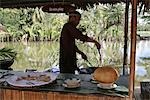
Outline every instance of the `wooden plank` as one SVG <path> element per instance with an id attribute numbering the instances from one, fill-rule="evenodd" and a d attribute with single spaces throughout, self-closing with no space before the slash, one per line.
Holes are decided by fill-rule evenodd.
<path id="1" fill-rule="evenodd" d="M 3 99 L 6 100 L 11 100 L 11 92 L 13 91 L 9 90 L 5 90 L 4 92 L 3 90 Z"/>
<path id="2" fill-rule="evenodd" d="M 22 100 L 22 96 L 21 91 L 17 90 L 12 90 L 11 94 L 12 92 L 11 96 L 12 94 L 12 96 L 11 100 Z"/>
<path id="3" fill-rule="evenodd" d="M 129 14 L 129 2 L 130 1 L 126 0 L 125 14 L 125 19 L 124 32 L 124 54 L 123 67 L 123 75 L 125 75 L 127 71 L 126 71 L 128 63 L 128 55 L 127 51 L 128 49 L 128 26 L 129 20 L 128 22 Z"/>
<path id="4" fill-rule="evenodd" d="M 65 93 L 61 93 L 57 92 L 59 93 L 55 92 L 54 95 L 54 96 L 53 100 L 69 100 L 69 95 L 68 95 Z M 70 100 L 72 100 L 71 98 Z"/>
<path id="5" fill-rule="evenodd" d="M 47 97 L 48 95 L 47 100 L 129 100 L 129 98 L 127 97 L 124 98 L 120 97 L 102 95 L 94 95 L 90 94 L 86 95 L 82 95 L 73 93 L 59 93 L 55 92 L 54 94 L 50 93 L 48 93 Z M 53 96 L 53 98 L 50 97 Z"/>
<path id="6" fill-rule="evenodd" d="M 131 43 L 130 58 L 130 77 L 129 92 L 129 96 L 130 100 L 134 99 L 133 98 L 134 90 L 134 86 L 135 72 L 135 63 L 136 49 L 136 35 L 137 31 L 136 33 L 137 29 L 137 0 L 131 0 L 132 8 L 131 24 Z"/>
<path id="7" fill-rule="evenodd" d="M 115 96 L 99 95 L 87 94 L 89 95 L 84 95 L 73 93 L 68 93 L 52 92 L 37 92 L 27 91 L 11 90 L 7 89 L 3 89 L 1 93 L 1 95 L 2 99 L 0 99 L 1 100 L 129 100 L 129 98 L 127 97 L 122 98 L 122 97 Z"/>
<path id="8" fill-rule="evenodd" d="M 47 97 L 47 93 L 45 92 L 38 92 L 26 91 L 22 91 L 23 97 L 22 95 L 23 100 L 48 100 Z M 49 100 L 50 100 L 50 99 L 49 98 Z"/>
<path id="9" fill-rule="evenodd" d="M 1 100 L 5 99 L 3 97 L 4 94 L 3 93 L 4 90 L 0 89 L 0 100 Z"/>
<path id="10" fill-rule="evenodd" d="M 55 92 L 48 92 L 47 95 L 47 100 L 54 100 L 55 94 Z"/>

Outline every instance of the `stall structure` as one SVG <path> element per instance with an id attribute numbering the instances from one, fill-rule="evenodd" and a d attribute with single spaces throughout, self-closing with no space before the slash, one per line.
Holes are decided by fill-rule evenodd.
<path id="1" fill-rule="evenodd" d="M 109 87 L 109 89 L 103 88 L 98 86 L 92 79 L 92 75 L 88 74 L 81 74 L 77 75 L 73 74 L 59 74 L 53 73 L 47 72 L 49 73 L 39 72 L 22 72 L 12 71 L 0 70 L 0 76 L 3 77 L 4 75 L 5 79 L 7 77 L 6 81 L 0 83 L 0 100 L 129 100 L 128 91 L 128 90 L 127 86 L 123 85 L 122 81 L 124 77 L 119 77 L 119 78 L 115 84 L 117 84 L 117 87 Z M 42 81 L 38 81 L 39 83 L 32 78 L 35 78 L 35 75 L 39 75 L 41 74 L 42 76 L 46 75 L 50 75 L 51 79 L 51 80 L 45 83 L 45 81 L 41 82 Z M 79 86 L 77 84 L 76 87 L 67 87 L 69 86 L 65 85 L 67 80 L 72 78 L 81 80 L 80 81 Z M 25 82 L 25 77 L 28 78 L 28 82 L 27 79 Z M 18 81 L 22 79 L 24 80 L 20 81 Z M 31 75 L 30 77 L 28 76 Z"/>
<path id="2" fill-rule="evenodd" d="M 93 100 L 101 100 L 102 98 L 105 100 L 125 100 L 127 99 L 132 100 L 134 96 L 134 86 L 135 68 L 135 63 L 136 47 L 136 43 L 137 25 L 137 5 L 141 6 L 140 7 L 140 13 L 144 8 L 143 12 L 149 11 L 150 9 L 150 0 L 1 0 L 0 7 L 5 8 L 17 8 L 24 7 L 22 8 L 31 7 L 42 7 L 49 12 L 66 12 L 70 10 L 70 9 L 73 10 L 79 8 L 86 10 L 86 6 L 93 6 L 93 4 L 100 4 L 98 3 L 105 4 L 111 4 L 124 3 L 126 4 L 125 13 L 125 17 L 124 40 L 124 58 L 123 71 L 125 75 L 125 67 L 127 64 L 127 49 L 128 45 L 127 44 L 128 40 L 127 35 L 128 37 L 128 21 L 129 17 L 128 13 L 129 9 L 129 4 L 131 4 L 131 18 L 130 37 L 131 50 L 130 55 L 130 66 L 129 85 L 129 89 L 128 98 L 126 95 L 125 98 L 118 98 L 106 96 L 102 97 L 97 96 L 97 97 L 89 95 L 86 99 L 81 95 L 78 98 L 77 94 L 62 94 L 50 92 L 50 94 L 47 94 L 47 92 L 41 94 L 41 93 L 38 94 L 37 92 L 35 95 L 35 92 L 19 90 L 5 89 L 6 90 L 1 89 L 0 94 L 7 97 L 12 96 L 16 98 L 14 99 L 16 100 L 17 96 L 19 98 L 25 96 L 29 96 L 31 92 L 34 98 L 35 97 L 37 96 L 37 98 L 33 100 L 42 100 L 40 99 L 46 100 L 49 98 L 49 100 L 60 100 L 60 99 L 65 100 L 78 100 L 82 99 L 87 100 L 92 100 L 92 98 L 94 98 Z M 52 98 L 47 97 L 47 95 L 51 95 L 52 97 Z M 68 99 L 71 97 L 73 99 Z M 60 8 L 61 9 L 56 9 L 56 8 Z M 59 97 L 59 99 L 58 99 L 55 98 Z M 46 98 L 48 98 L 47 99 L 43 99 Z M 22 99 L 17 99 L 20 100 Z"/>

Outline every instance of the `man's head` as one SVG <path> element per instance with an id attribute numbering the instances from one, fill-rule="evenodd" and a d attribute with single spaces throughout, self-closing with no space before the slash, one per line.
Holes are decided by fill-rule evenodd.
<path id="1" fill-rule="evenodd" d="M 77 26 L 78 25 L 80 21 L 81 15 L 79 12 L 75 11 L 71 12 L 69 14 L 69 22 L 75 23 L 73 24 Z"/>

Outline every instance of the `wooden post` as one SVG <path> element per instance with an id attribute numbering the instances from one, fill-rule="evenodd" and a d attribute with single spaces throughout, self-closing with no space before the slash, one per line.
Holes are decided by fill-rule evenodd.
<path id="1" fill-rule="evenodd" d="M 130 78 L 129 83 L 130 81 L 129 90 L 129 96 L 130 100 L 132 100 L 134 93 L 134 86 L 135 72 L 135 64 L 136 50 L 136 40 L 137 26 L 137 0 L 131 0 L 132 8 L 131 24 L 131 44 L 130 59 Z"/>
<path id="2" fill-rule="evenodd" d="M 127 50 L 128 46 L 127 48 L 128 40 L 128 25 L 129 11 L 129 0 L 126 0 L 126 4 L 125 13 L 125 21 L 124 34 L 124 55 L 123 68 L 123 75 L 125 75 L 126 70 L 125 70 L 127 66 L 126 67 L 127 63 L 127 56 L 128 58 L 127 54 Z"/>

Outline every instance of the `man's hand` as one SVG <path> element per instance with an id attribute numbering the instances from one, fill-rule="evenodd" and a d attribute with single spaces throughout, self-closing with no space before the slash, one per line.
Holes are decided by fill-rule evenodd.
<path id="1" fill-rule="evenodd" d="M 87 60 L 87 57 L 82 51 L 81 55 L 84 60 Z"/>
<path id="2" fill-rule="evenodd" d="M 95 44 L 98 50 L 102 47 L 101 46 L 100 43 L 96 41 L 96 40 L 91 37 L 88 37 L 87 41 L 90 42 L 96 43 Z"/>

